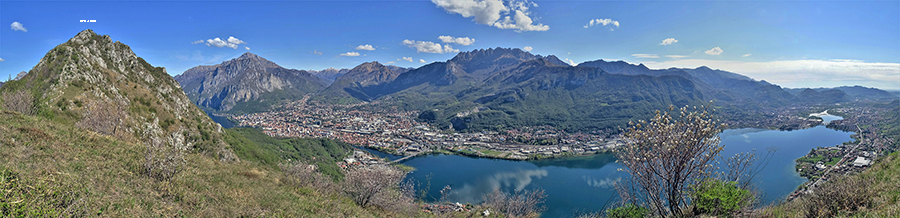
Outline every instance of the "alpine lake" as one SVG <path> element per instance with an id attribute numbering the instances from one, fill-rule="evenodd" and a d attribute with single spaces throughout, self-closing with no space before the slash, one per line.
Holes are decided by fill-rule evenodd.
<path id="1" fill-rule="evenodd" d="M 616 162 L 615 154 L 604 153 L 588 156 L 530 161 L 517 161 L 438 154 L 414 157 L 401 163 L 416 168 L 405 178 L 416 184 L 415 189 L 427 193 L 424 200 L 428 202 L 437 202 L 441 197 L 440 189 L 450 185 L 451 189 L 446 201 L 477 204 L 482 202 L 482 196 L 497 189 L 510 193 L 520 190 L 544 189 L 546 196 L 544 206 L 548 209 L 542 213 L 542 217 L 574 217 L 582 214 L 600 212 L 606 205 L 615 203 L 618 194 L 612 185 L 618 180 L 628 179 L 627 173 L 618 170 L 623 167 Z M 800 185 L 806 182 L 795 170 L 795 160 L 805 155 L 812 149 L 819 147 L 835 146 L 853 140 L 850 136 L 855 133 L 828 129 L 823 124 L 815 127 L 800 130 L 784 131 L 749 128 L 739 129 L 729 129 L 720 133 L 721 143 L 726 148 L 719 154 L 723 157 L 729 157 L 737 153 L 755 151 L 760 160 L 770 150 L 774 150 L 771 157 L 752 182 L 752 186 L 759 191 L 760 205 L 766 205 L 783 200 Z M 209 114 L 213 119 L 227 129 L 235 125 L 226 118 Z M 364 148 L 367 152 L 392 160 L 402 157 Z M 821 115 L 825 123 L 843 118 L 833 115 Z"/>
<path id="2" fill-rule="evenodd" d="M 434 202 L 441 198 L 440 190 L 449 185 L 451 189 L 446 201 L 477 204 L 482 202 L 482 196 L 496 189 L 512 193 L 517 190 L 525 190 L 544 189 L 546 196 L 544 205 L 547 209 L 541 217 L 573 217 L 587 213 L 600 212 L 606 205 L 615 203 L 618 195 L 612 185 L 618 180 L 628 179 L 627 173 L 617 170 L 623 166 L 615 162 L 615 154 L 606 153 L 588 156 L 530 161 L 516 161 L 438 154 L 415 157 L 401 163 L 415 168 L 406 178 L 416 184 L 416 190 L 428 192 L 425 201 Z M 766 205 L 783 200 L 800 185 L 807 181 L 795 171 L 795 160 L 805 155 L 813 148 L 832 146 L 851 141 L 854 133 L 828 129 L 823 124 L 815 127 L 801 130 L 783 131 L 750 128 L 726 130 L 720 133 L 721 143 L 725 148 L 719 155 L 727 158 L 737 153 L 755 151 L 761 162 L 769 150 L 774 150 L 769 160 L 752 181 L 752 186 L 759 191 L 760 205 Z M 400 157 L 367 149 L 375 154 L 392 160 Z M 825 123 L 843 118 L 831 115 L 822 115 Z"/>

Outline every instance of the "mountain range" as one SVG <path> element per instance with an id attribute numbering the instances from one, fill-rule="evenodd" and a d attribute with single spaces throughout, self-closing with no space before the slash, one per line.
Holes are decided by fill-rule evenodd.
<path id="1" fill-rule="evenodd" d="M 275 100 L 265 100 L 270 103 L 293 98 L 303 94 L 314 94 L 314 99 L 335 103 L 346 103 L 379 100 L 404 109 L 421 111 L 420 118 L 442 128 L 450 128 L 460 131 L 496 130 L 519 126 L 551 125 L 571 131 L 607 130 L 620 128 L 630 120 L 645 118 L 655 110 L 666 108 L 670 105 L 692 105 L 707 104 L 711 100 L 725 115 L 725 119 L 740 119 L 769 109 L 798 103 L 813 104 L 830 104 L 847 101 L 864 100 L 888 100 L 897 98 L 885 91 L 861 87 L 842 87 L 831 89 L 802 90 L 786 89 L 763 80 L 759 81 L 740 74 L 705 67 L 692 68 L 650 69 L 642 64 L 632 64 L 622 61 L 594 60 L 572 66 L 552 55 L 547 56 L 535 55 L 519 49 L 491 48 L 460 52 L 448 61 L 431 63 L 417 68 L 404 68 L 373 62 L 363 63 L 351 69 L 329 69 L 313 72 L 292 70 L 293 74 L 260 76 L 263 70 L 245 70 L 239 67 L 229 67 L 236 62 L 247 64 L 247 60 L 264 60 L 249 53 L 219 65 L 194 67 L 176 78 L 198 105 L 232 113 L 246 112 L 248 110 L 230 110 L 231 106 L 249 102 L 260 105 L 252 99 L 274 99 L 267 96 L 284 89 L 286 83 L 296 81 L 288 93 L 295 93 Z M 283 69 L 265 60 L 263 66 L 256 69 Z"/>

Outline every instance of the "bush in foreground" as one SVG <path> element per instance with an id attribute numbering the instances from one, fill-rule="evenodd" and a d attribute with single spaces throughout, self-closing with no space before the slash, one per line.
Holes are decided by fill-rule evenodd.
<path id="1" fill-rule="evenodd" d="M 715 179 L 708 179 L 694 186 L 691 196 L 692 203 L 696 213 L 727 217 L 744 208 L 752 203 L 754 197 L 749 190 L 739 188 L 736 182 L 728 182 Z"/>

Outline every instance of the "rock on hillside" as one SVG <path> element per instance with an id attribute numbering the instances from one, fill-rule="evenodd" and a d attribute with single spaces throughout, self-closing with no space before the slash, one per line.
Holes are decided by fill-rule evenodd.
<path id="1" fill-rule="evenodd" d="M 98 35 L 88 28 L 66 42 L 55 47 L 46 54 L 37 65 L 19 80 L 8 83 L 0 91 L 6 93 L 24 90 L 33 94 L 36 114 L 65 123 L 73 123 L 78 127 L 127 141 L 160 144 L 185 150 L 195 149 L 200 152 L 224 160 L 237 160 L 222 138 L 223 129 L 191 102 L 174 79 L 162 67 L 154 67 L 133 53 L 129 46 L 113 40 L 107 35 Z"/>

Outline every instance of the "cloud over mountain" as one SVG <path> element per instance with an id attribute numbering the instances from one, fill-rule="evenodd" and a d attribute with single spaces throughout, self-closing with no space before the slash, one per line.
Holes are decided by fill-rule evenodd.
<path id="1" fill-rule="evenodd" d="M 466 46 L 473 44 L 476 40 L 468 37 L 462 37 L 442 36 L 437 37 L 445 43 L 454 43 Z"/>
<path id="2" fill-rule="evenodd" d="M 480 1 L 472 0 L 432 0 L 432 2 L 449 13 L 459 14 L 466 18 L 472 17 L 476 23 L 492 26 L 502 29 L 513 29 L 518 32 L 529 31 L 545 31 L 549 30 L 549 26 L 538 23 L 536 25 L 530 15 L 529 7 L 537 7 L 537 4 L 526 1 L 516 1 L 484 0 Z"/>
<path id="3" fill-rule="evenodd" d="M 719 55 L 724 52 L 720 47 L 715 47 L 709 50 L 705 51 L 706 54 L 711 55 Z"/>
<path id="4" fill-rule="evenodd" d="M 402 41 L 402 44 L 407 46 L 411 48 L 416 48 L 417 52 L 432 53 L 442 54 L 447 53 L 453 53 L 460 51 L 452 48 L 449 44 L 441 46 L 441 44 L 428 41 L 421 41 L 409 40 L 407 39 Z"/>
<path id="5" fill-rule="evenodd" d="M 360 56 L 360 53 L 356 52 L 348 52 L 340 54 L 340 56 L 344 56 L 353 57 Z"/>
<path id="6" fill-rule="evenodd" d="M 232 36 L 229 36 L 229 38 L 225 40 L 223 40 L 217 37 L 218 38 L 210 39 L 206 40 L 206 45 L 212 47 L 210 46 L 221 47 L 227 47 L 235 49 L 237 49 L 239 44 L 245 44 L 247 43 L 243 41 L 236 38 Z"/>

